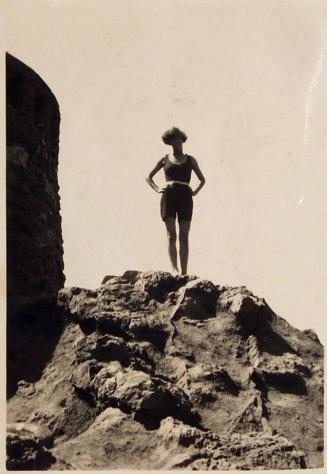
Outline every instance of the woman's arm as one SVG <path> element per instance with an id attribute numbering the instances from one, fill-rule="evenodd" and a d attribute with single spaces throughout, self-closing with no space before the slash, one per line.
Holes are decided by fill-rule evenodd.
<path id="1" fill-rule="evenodd" d="M 146 181 L 151 187 L 153 189 L 158 193 L 163 192 L 163 190 L 159 188 L 153 180 L 153 176 L 163 167 L 164 163 L 164 159 L 161 159 L 145 179 Z"/>
<path id="2" fill-rule="evenodd" d="M 195 196 L 200 190 L 204 185 L 206 181 L 204 176 L 202 173 L 196 160 L 193 156 L 192 159 L 192 168 L 200 181 L 200 182 L 197 188 L 192 192 L 193 196 Z"/>

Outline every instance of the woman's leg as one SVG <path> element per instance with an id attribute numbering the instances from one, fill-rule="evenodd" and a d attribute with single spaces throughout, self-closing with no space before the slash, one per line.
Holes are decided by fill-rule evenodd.
<path id="1" fill-rule="evenodd" d="M 175 218 L 166 218 L 165 222 L 167 231 L 168 243 L 168 251 L 173 271 L 173 274 L 177 274 L 179 273 L 177 261 L 177 257 L 176 240 L 177 237 L 176 230 Z"/>
<path id="2" fill-rule="evenodd" d="M 179 236 L 180 252 L 181 271 L 182 275 L 186 275 L 187 273 L 188 257 L 189 251 L 189 247 L 188 240 L 191 221 L 185 220 L 183 220 L 179 222 Z"/>

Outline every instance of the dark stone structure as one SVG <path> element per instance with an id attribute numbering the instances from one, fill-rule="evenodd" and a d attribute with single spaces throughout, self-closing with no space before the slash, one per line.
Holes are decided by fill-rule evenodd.
<path id="1" fill-rule="evenodd" d="M 8 316 L 12 316 L 40 298 L 55 294 L 64 284 L 63 245 L 61 227 L 59 187 L 57 175 L 58 163 L 60 114 L 57 100 L 45 82 L 31 69 L 8 53 L 6 63 L 7 106 L 6 110 L 7 130 L 7 289 Z"/>
<path id="2" fill-rule="evenodd" d="M 35 382 L 39 378 L 56 345 L 62 329 L 62 321 L 56 317 L 56 301 L 58 290 L 64 286 L 63 243 L 61 229 L 60 202 L 57 172 L 58 168 L 59 134 L 60 116 L 58 103 L 52 92 L 42 79 L 31 69 L 11 55 L 6 54 L 6 67 L 7 105 L 6 109 L 7 129 L 7 165 L 6 169 L 7 185 L 7 394 L 10 398 L 16 392 L 18 381 Z"/>

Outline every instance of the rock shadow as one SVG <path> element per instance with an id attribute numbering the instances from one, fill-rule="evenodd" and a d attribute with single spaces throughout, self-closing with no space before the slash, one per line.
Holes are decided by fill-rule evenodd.
<path id="1" fill-rule="evenodd" d="M 240 333 L 245 339 L 252 335 L 256 337 L 257 342 L 259 351 L 268 353 L 275 356 L 281 356 L 286 353 L 297 354 L 297 351 L 281 336 L 275 332 L 269 324 L 253 325 L 249 328 L 243 326 Z"/>
<path id="2" fill-rule="evenodd" d="M 272 355 L 276 356 L 280 356 L 287 352 L 289 353 L 296 354 L 296 352 L 292 346 L 281 336 L 275 332 L 274 333 L 273 329 L 269 326 L 262 331 L 258 331 L 255 335 L 257 338 L 258 343 L 258 347 L 261 352 L 266 352 Z"/>
<path id="3" fill-rule="evenodd" d="M 7 399 L 11 398 L 16 392 L 17 388 L 17 383 L 21 380 L 31 383 L 37 382 L 40 378 L 44 369 L 51 358 L 54 350 L 62 333 L 64 326 L 64 319 L 57 307 L 57 296 L 52 296 L 39 299 L 33 304 L 21 311 L 13 315 L 8 315 L 7 322 Z"/>
<path id="4" fill-rule="evenodd" d="M 265 399 L 268 399 L 268 393 L 270 389 L 275 389 L 281 393 L 288 394 L 299 395 L 299 396 L 308 394 L 306 383 L 303 377 L 299 374 L 291 372 L 270 372 L 266 371 L 260 372 L 254 371 L 251 377 L 256 386 L 257 389 L 261 391 Z"/>
<path id="5" fill-rule="evenodd" d="M 263 372 L 264 381 L 268 387 L 272 387 L 282 393 L 287 393 L 297 395 L 307 395 L 307 391 L 306 382 L 300 374 L 289 372 Z"/>

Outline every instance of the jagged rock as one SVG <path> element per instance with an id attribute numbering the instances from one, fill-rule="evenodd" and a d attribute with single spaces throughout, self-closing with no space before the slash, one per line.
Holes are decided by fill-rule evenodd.
<path id="1" fill-rule="evenodd" d="M 244 288 L 227 288 L 193 276 L 173 277 L 165 272 L 147 273 L 128 271 L 122 276 L 106 277 L 98 289 L 65 288 L 59 292 L 57 310 L 64 315 L 65 327 L 50 363 L 39 380 L 18 382 L 18 390 L 9 405 L 9 421 L 33 421 L 48 426 L 56 438 L 56 446 L 52 449 L 57 460 L 50 468 L 89 469 L 114 469 L 118 468 L 157 469 L 183 468 L 200 469 L 290 469 L 321 466 L 323 445 L 323 349 L 319 341 L 308 334 L 292 328 L 286 321 L 274 314 L 265 301 Z"/>
<path id="2" fill-rule="evenodd" d="M 271 355 L 265 358 L 261 363 L 256 364 L 254 369 L 251 375 L 254 381 L 261 386 L 262 389 L 268 390 L 273 388 L 281 392 L 302 395 L 307 395 L 307 388 L 306 379 L 311 378 L 311 370 L 304 362 L 302 358 L 294 354 L 286 353 L 278 357 Z"/>
<path id="3" fill-rule="evenodd" d="M 51 448 L 53 444 L 53 435 L 47 427 L 38 425 L 34 423 L 9 423 L 7 426 L 7 434 L 9 437 L 18 435 L 22 439 L 27 438 L 32 438 L 39 444 L 48 448 Z"/>
<path id="4" fill-rule="evenodd" d="M 224 392 L 230 394 L 237 395 L 239 391 L 239 387 L 229 375 L 225 369 L 208 364 L 195 364 L 187 369 L 189 391 L 191 399 L 195 404 L 206 405 L 206 406 L 219 398 L 219 393 Z"/>
<path id="5" fill-rule="evenodd" d="M 77 470 L 94 470 L 95 468 L 103 470 L 112 469 L 147 469 L 155 468 L 156 458 L 157 454 L 156 449 L 158 441 L 154 431 L 149 431 L 140 423 L 134 420 L 132 416 L 125 413 L 118 409 L 110 407 L 101 412 L 91 425 L 81 433 L 79 433 L 73 438 L 64 442 L 59 446 L 54 449 L 54 455 L 59 458 L 66 460 L 68 459 L 72 469 Z M 55 470 L 60 469 L 60 464 L 56 463 L 51 468 Z"/>
<path id="6" fill-rule="evenodd" d="M 86 336 L 82 336 L 75 342 L 74 347 L 76 356 L 76 360 L 78 363 L 94 359 L 101 362 L 119 361 L 124 366 L 130 366 L 131 368 L 140 369 L 146 372 L 153 372 L 153 362 L 149 355 L 146 351 L 143 343 L 133 342 L 134 341 L 125 342 L 123 338 L 104 334 L 105 335 L 94 333 Z"/>
<path id="7" fill-rule="evenodd" d="M 31 423 L 12 423 L 7 425 L 7 460 L 6 465 L 8 470 L 47 470 L 56 460 L 49 450 L 46 448 L 51 448 L 53 444 L 53 437 L 51 432 L 46 427 Z"/>
<path id="8" fill-rule="evenodd" d="M 96 360 L 88 360 L 83 363 L 79 364 L 72 374 L 70 379 L 73 385 L 77 390 L 88 393 L 90 396 L 92 393 L 92 383 L 95 376 L 103 367 L 107 367 L 102 363 L 100 363 Z"/>
<path id="9" fill-rule="evenodd" d="M 180 303 L 178 311 L 176 314 L 177 317 L 187 316 L 188 318 L 203 319 L 215 317 L 217 312 L 217 304 L 219 293 L 218 289 L 212 282 L 205 280 L 196 280 L 188 283 L 185 287 L 182 300 Z"/>
<path id="10" fill-rule="evenodd" d="M 247 404 L 242 411 L 235 420 L 230 432 L 235 433 L 240 433 L 265 432 L 271 434 L 273 430 L 269 427 L 269 423 L 267 419 L 267 411 L 264 402 L 262 393 L 258 390 L 254 390 L 253 396 L 247 402 Z"/>
<path id="11" fill-rule="evenodd" d="M 167 416 L 171 416 L 189 423 L 195 423 L 198 418 L 192 411 L 192 405 L 183 391 L 169 382 L 153 376 L 144 372 L 131 369 L 124 369 L 119 362 L 114 362 L 104 365 L 94 361 L 87 361 L 82 364 L 73 372 L 72 383 L 77 389 L 85 393 L 102 408 L 111 406 L 119 408 L 128 413 L 134 413 L 135 417 L 147 425 L 154 425 Z"/>
<path id="12" fill-rule="evenodd" d="M 107 361 L 118 360 L 124 365 L 128 364 L 130 358 L 127 344 L 125 342 L 122 338 L 108 335 L 98 335 L 93 333 L 91 335 L 78 339 L 74 345 L 75 349 L 76 357 L 77 362 L 82 362 L 89 359 L 96 359 L 100 361 Z"/>
<path id="13" fill-rule="evenodd" d="M 293 444 L 279 435 L 271 436 L 264 433 L 257 435 L 250 433 L 246 435 L 235 434 L 230 437 L 221 437 L 215 434 L 203 432 L 196 428 L 183 425 L 179 422 L 167 417 L 161 424 L 159 433 L 165 449 L 161 451 L 160 461 L 164 469 L 186 468 L 199 470 L 254 469 L 262 468 L 267 469 L 276 469 L 282 465 L 287 469 L 306 468 L 303 454 L 295 449 Z"/>
<path id="14" fill-rule="evenodd" d="M 237 320 L 243 329 L 244 329 L 248 332 L 257 331 L 267 326 L 271 322 L 273 313 L 266 303 L 264 299 L 256 297 L 244 287 L 236 288 L 227 289 L 223 292 L 221 294 L 219 298 L 219 303 L 220 309 L 229 311 L 236 316 Z"/>
<path id="15" fill-rule="evenodd" d="M 256 434 L 243 435 L 235 434 L 228 437 L 221 437 L 215 434 L 202 431 L 169 417 L 162 420 L 159 429 L 148 432 L 143 425 L 138 423 L 128 414 L 122 413 L 118 408 L 108 408 L 100 414 L 89 428 L 75 438 L 67 441 L 60 446 L 55 448 L 54 454 L 70 460 L 73 469 L 92 469 L 96 465 L 100 469 L 105 469 L 109 464 L 114 469 L 126 468 L 131 469 L 176 469 L 180 468 L 195 469 L 251 469 L 260 468 L 273 469 L 282 465 L 291 469 L 305 467 L 302 453 L 296 450 L 292 444 L 284 438 L 278 435 Z M 51 469 L 59 469 L 57 462 Z M 146 446 L 146 456 L 143 455 Z M 123 432 L 123 436 L 116 435 Z"/>
<path id="16" fill-rule="evenodd" d="M 308 336 L 313 340 L 318 343 L 321 344 L 318 336 L 312 329 L 307 329 L 302 331 L 303 333 L 304 334 Z"/>
<path id="17" fill-rule="evenodd" d="M 41 374 L 34 374 L 35 379 L 33 384 L 18 383 L 18 390 L 8 403 L 7 410 L 8 422 L 30 422 L 49 427 L 55 438 L 60 437 L 66 438 L 76 434 L 80 430 L 86 429 L 96 416 L 95 409 L 77 395 L 70 380 L 74 368 L 75 358 L 75 353 L 73 349 L 74 341 L 80 337 L 81 333 L 78 326 L 73 324 L 67 324 L 46 366 Z M 43 339 L 43 345 L 39 344 L 37 349 L 41 352 L 40 356 L 44 357 L 44 348 L 51 340 L 51 332 L 40 326 L 40 335 Z M 33 396 L 30 396 L 30 390 L 25 391 L 25 387 L 33 388 Z M 46 321 L 45 317 L 41 320 Z"/>
<path id="18" fill-rule="evenodd" d="M 196 278 L 197 277 L 191 276 L 183 276 L 179 275 L 175 277 L 167 272 L 160 272 L 152 273 L 154 272 L 139 273 L 131 278 L 130 273 L 127 272 L 122 276 L 132 282 L 135 281 L 135 288 L 144 292 L 147 292 L 151 298 L 156 300 L 160 302 L 164 302 L 169 294 L 169 293 L 178 291 L 182 287 L 188 282 Z"/>
<path id="19" fill-rule="evenodd" d="M 126 338 L 135 337 L 140 340 L 149 340 L 159 347 L 163 347 L 169 334 L 169 318 L 166 318 L 166 312 L 161 311 L 158 302 L 150 298 L 148 292 L 144 290 L 137 290 L 131 285 L 125 284 L 122 277 L 122 285 L 111 279 L 108 284 L 95 291 L 74 288 L 60 290 L 59 295 L 59 306 L 67 313 L 71 315 L 73 320 L 79 323 L 82 330 L 87 334 L 96 331 Z"/>

